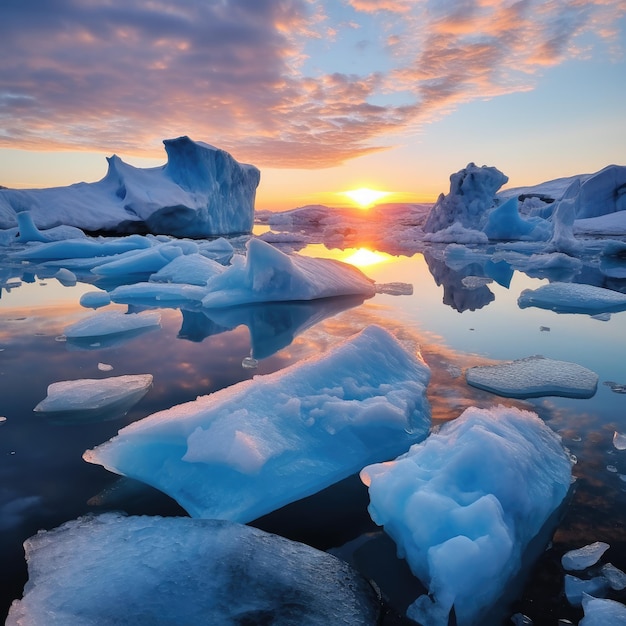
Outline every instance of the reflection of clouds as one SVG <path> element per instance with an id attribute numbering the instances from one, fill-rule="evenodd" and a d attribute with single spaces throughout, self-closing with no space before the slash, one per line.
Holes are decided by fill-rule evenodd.
<path id="1" fill-rule="evenodd" d="M 38 496 L 20 496 L 9 490 L 3 488 L 0 492 L 0 531 L 4 531 L 21 524 L 34 508 L 39 507 L 42 499 Z"/>

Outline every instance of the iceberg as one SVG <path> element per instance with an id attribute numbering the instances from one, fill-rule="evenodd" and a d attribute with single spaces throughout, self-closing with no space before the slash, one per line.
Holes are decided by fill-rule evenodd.
<path id="1" fill-rule="evenodd" d="M 34 411 L 65 423 L 83 421 L 102 421 L 123 416 L 146 394 L 152 384 L 153 378 L 151 374 L 143 375 L 126 375 L 101 379 L 82 379 L 56 382 L 48 386 L 46 398 L 35 406 Z"/>
<path id="2" fill-rule="evenodd" d="M 201 302 L 207 308 L 232 306 L 257 302 L 310 300 L 337 296 L 358 295 L 369 297 L 375 295 L 375 287 L 373 282 L 354 266 L 331 259 L 315 258 L 286 254 L 273 246 L 257 238 L 252 238 L 246 243 L 247 253 L 245 260 L 240 256 L 233 257 L 233 264 L 223 272 L 211 278 L 207 284 L 208 292 Z"/>
<path id="3" fill-rule="evenodd" d="M 111 234 L 145 233 L 168 234 L 180 237 L 204 237 L 227 234 L 250 233 L 253 224 L 256 189 L 260 180 L 260 172 L 255 166 L 239 163 L 227 152 L 205 143 L 192 141 L 188 136 L 164 140 L 168 161 L 164 166 L 145 169 L 137 168 L 125 163 L 116 154 L 108 158 L 108 170 L 104 179 L 94 183 L 78 183 L 65 187 L 26 190 L 0 189 L 0 229 L 16 227 L 19 212 L 28 210 L 37 229 L 49 229 L 60 225 L 73 226 L 88 232 L 105 232 Z M 28 237 L 36 233 L 30 228 Z"/>
<path id="4" fill-rule="evenodd" d="M 296 624 L 306 626 L 327 626 L 334 623 L 367 626 L 378 623 L 380 612 L 378 597 L 369 583 L 345 563 L 335 557 L 305 545 L 250 527 L 224 521 L 140 516 L 128 517 L 112 513 L 72 520 L 51 531 L 41 531 L 24 543 L 30 572 L 22 599 L 12 602 L 6 626 L 74 626 L 114 624 L 120 626 L 190 624 Z"/>
<path id="5" fill-rule="evenodd" d="M 494 200 L 497 190 L 508 181 L 508 177 L 496 168 L 485 166 L 479 167 L 470 162 L 467 167 L 455 173 L 450 176 L 450 190 L 447 195 L 441 194 L 433 207 L 424 224 L 423 229 L 425 233 L 434 233 L 457 223 L 466 228 L 482 230 L 486 223 L 488 212 L 494 205 Z"/>
<path id="6" fill-rule="evenodd" d="M 492 392 L 501 396 L 517 398 L 530 398 L 550 395 L 577 398 L 590 398 L 597 392 L 598 374 L 575 363 L 560 361 L 539 356 L 532 356 L 510 362 L 496 365 L 471 367 L 466 370 L 466 382 L 472 386 Z"/>
<path id="7" fill-rule="evenodd" d="M 557 436 L 534 413 L 501 406 L 490 410 L 472 407 L 394 461 L 365 467 L 360 476 L 369 489 L 371 518 L 396 541 L 399 556 L 406 559 L 412 571 L 429 589 L 429 595 L 422 595 L 409 607 L 407 615 L 418 622 L 432 626 L 446 626 L 453 606 L 459 626 L 482 623 L 480 614 L 493 605 L 509 581 L 519 570 L 524 550 L 564 499 L 570 487 L 572 462 Z"/>
<path id="8" fill-rule="evenodd" d="M 291 502 L 315 493 L 357 472 L 366 464 L 391 459 L 427 435 L 430 424 L 430 408 L 424 394 L 431 373 L 420 357 L 404 349 L 394 337 L 380 327 L 370 326 L 328 353 L 296 364 L 276 373 L 255 378 L 150 416 L 124 428 L 111 440 L 83 454 L 86 461 L 102 465 L 111 471 L 140 480 L 170 495 L 192 516 L 248 522 Z"/>
<path id="9" fill-rule="evenodd" d="M 583 313 L 594 315 L 601 313 L 619 312 L 626 310 L 626 294 L 597 286 L 579 283 L 554 282 L 542 286 L 536 289 L 526 289 L 522 291 L 518 299 L 519 308 L 535 307 L 552 310 L 558 313 Z"/>

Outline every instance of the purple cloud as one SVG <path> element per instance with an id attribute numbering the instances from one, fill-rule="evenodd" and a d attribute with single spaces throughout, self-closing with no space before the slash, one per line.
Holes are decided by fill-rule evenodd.
<path id="1" fill-rule="evenodd" d="M 384 148 L 386 136 L 407 131 L 463 101 L 532 87 L 534 73 L 576 54 L 575 41 L 584 32 L 606 37 L 610 27 L 626 10 L 621 0 L 586 0 L 546 3 L 535 0 L 473 0 L 453 2 L 351 0 L 337 16 L 337 3 L 305 0 L 185 0 L 3 0 L 0 11 L 0 147 L 85 149 L 162 156 L 161 139 L 185 134 L 229 150 L 236 158 L 265 167 L 326 167 Z M 339 62 L 346 49 L 340 49 L 342 29 L 351 29 L 363 19 L 377 20 L 382 41 L 360 39 L 353 49 L 377 49 L 389 69 L 346 74 L 326 60 L 323 72 L 308 70 L 307 59 L 311 45 L 334 33 L 327 45 L 336 47 Z M 404 105 L 392 97 L 402 92 Z"/>

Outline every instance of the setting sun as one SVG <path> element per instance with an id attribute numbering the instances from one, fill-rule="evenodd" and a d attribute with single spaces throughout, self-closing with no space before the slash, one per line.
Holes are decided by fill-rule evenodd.
<path id="1" fill-rule="evenodd" d="M 367 188 L 361 188 L 344 192 L 342 193 L 362 208 L 367 208 L 377 201 L 390 194 L 391 192 L 380 191 Z"/>

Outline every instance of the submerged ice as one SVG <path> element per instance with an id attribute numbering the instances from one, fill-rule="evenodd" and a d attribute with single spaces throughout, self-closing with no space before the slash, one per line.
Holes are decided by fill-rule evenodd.
<path id="1" fill-rule="evenodd" d="M 408 616 L 427 626 L 446 626 L 453 606 L 459 626 L 481 623 L 481 612 L 490 607 L 520 568 L 522 553 L 567 494 L 571 479 L 571 461 L 560 440 L 535 414 L 514 408 L 499 407 L 491 410 L 471 408 L 392 462 L 365 467 L 360 474 L 370 493 L 370 516 L 396 541 L 399 556 L 406 558 L 411 570 L 429 588 L 429 594 L 421 596 L 409 607 Z"/>
<path id="2" fill-rule="evenodd" d="M 368 582 L 339 559 L 310 547 L 254 528 L 224 521 L 185 518 L 129 517 L 110 513 L 73 520 L 49 532 L 42 531 L 25 542 L 30 577 L 22 599 L 14 601 L 6 622 L 7 626 L 79 626 L 99 624 L 169 626 L 177 624 L 293 624 L 312 626 L 349 623 L 355 626 L 370 626 L 378 622 L 380 609 L 377 596 Z"/>
<path id="3" fill-rule="evenodd" d="M 255 378 L 148 417 L 121 430 L 115 438 L 85 453 L 84 458 L 117 473 L 141 480 L 163 491 L 175 499 L 193 516 L 247 522 L 291 502 L 312 494 L 359 471 L 366 464 L 392 458 L 426 436 L 430 425 L 430 409 L 424 395 L 430 371 L 419 357 L 409 353 L 386 331 L 374 325 L 327 353 L 272 374 Z"/>

